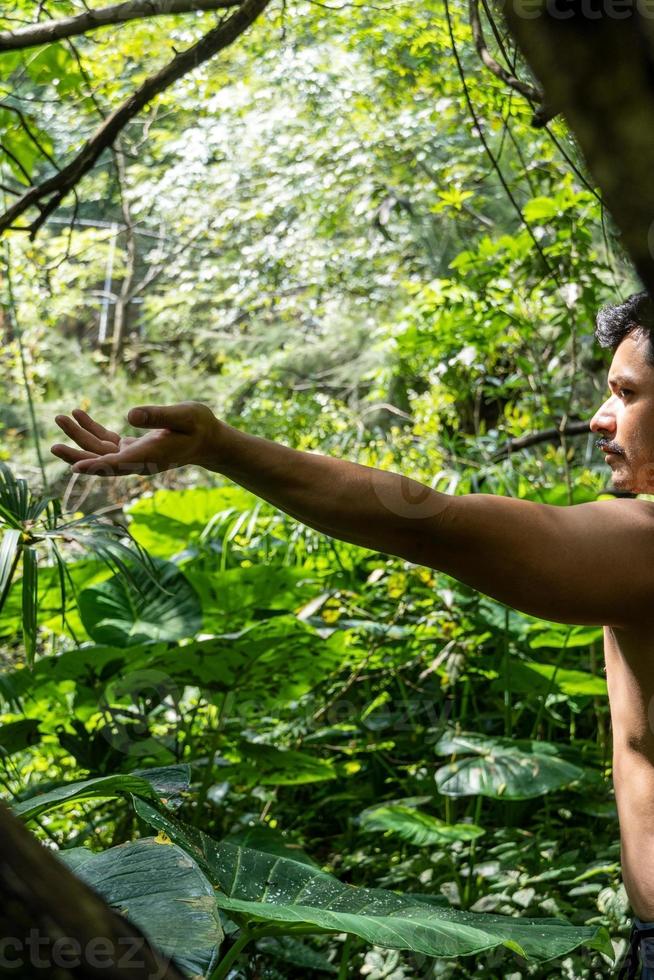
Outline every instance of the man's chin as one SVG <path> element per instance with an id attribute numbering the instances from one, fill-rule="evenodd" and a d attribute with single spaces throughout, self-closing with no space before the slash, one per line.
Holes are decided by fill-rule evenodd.
<path id="1" fill-rule="evenodd" d="M 621 472 L 624 467 L 620 467 L 612 471 L 610 485 L 612 490 L 622 493 L 635 493 L 644 492 L 636 487 L 637 482 L 627 467 Z"/>

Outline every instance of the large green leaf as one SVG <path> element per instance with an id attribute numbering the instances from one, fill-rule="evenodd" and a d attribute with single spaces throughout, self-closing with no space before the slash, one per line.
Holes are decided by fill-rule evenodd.
<path id="1" fill-rule="evenodd" d="M 385 890 L 361 888 L 344 884 L 329 874 L 291 859 L 243 847 L 224 841 L 220 843 L 197 830 L 190 830 L 154 808 L 146 801 L 137 799 L 134 806 L 141 817 L 160 830 L 196 859 L 216 889 L 216 900 L 219 906 L 243 924 L 251 922 L 273 923 L 286 930 L 298 928 L 355 935 L 374 945 L 410 950 L 436 957 L 458 957 L 504 946 L 527 958 L 542 961 L 565 955 L 582 944 L 603 950 L 612 957 L 612 948 L 606 930 L 596 927 L 578 927 L 557 919 L 526 919 L 464 912 L 434 905 L 415 896 L 405 896 Z"/>
<path id="2" fill-rule="evenodd" d="M 313 578 L 302 568 L 276 567 L 269 564 L 207 572 L 206 562 L 190 562 L 183 567 L 185 574 L 200 596 L 204 614 L 204 627 L 206 632 L 219 633 L 236 629 L 257 620 L 284 612 L 296 612 L 319 591 Z"/>
<path id="3" fill-rule="evenodd" d="M 440 792 L 448 796 L 482 795 L 487 797 L 518 800 L 533 798 L 564 787 L 585 777 L 584 770 L 559 757 L 555 746 L 544 742 L 515 742 L 509 739 L 491 739 L 473 735 L 463 734 L 443 737 L 434 747 L 437 754 L 463 755 L 465 758 L 456 758 L 436 772 L 436 783 Z"/>
<path id="4" fill-rule="evenodd" d="M 369 831 L 381 831 L 398 836 L 402 839 L 419 846 L 428 846 L 457 841 L 471 841 L 483 835 L 485 831 L 479 826 L 464 823 L 449 824 L 419 810 L 405 805 L 388 803 L 390 804 L 372 807 L 362 812 L 359 818 L 362 829 Z"/>
<path id="5" fill-rule="evenodd" d="M 539 631 L 529 638 L 529 644 L 532 649 L 548 648 L 553 649 L 568 649 L 588 646 L 594 643 L 601 643 L 603 639 L 603 632 L 601 628 L 591 627 L 575 627 L 551 626 L 546 629 Z"/>
<path id="6" fill-rule="evenodd" d="M 607 686 L 605 678 L 586 671 L 557 667 L 555 665 L 520 661 L 512 663 L 507 678 L 501 677 L 493 681 L 492 687 L 497 690 L 507 688 L 512 691 L 537 695 L 544 695 L 549 693 L 564 694 L 571 697 L 607 697 Z"/>
<path id="7" fill-rule="evenodd" d="M 100 853 L 94 853 L 83 848 L 60 852 L 60 857 L 72 871 L 99 892 L 108 904 L 139 927 L 157 948 L 170 957 L 191 977 L 206 976 L 213 968 L 222 936 L 222 932 L 212 886 L 191 856 L 176 845 L 149 838 L 123 844 Z"/>
<path id="8" fill-rule="evenodd" d="M 161 489 L 148 496 L 141 497 L 126 510 L 131 519 L 130 532 L 134 538 L 153 555 L 167 558 L 197 543 L 211 520 L 218 514 L 233 508 L 244 511 L 257 503 L 257 498 L 247 491 L 237 487 L 229 486 L 222 488 L 200 488 L 184 490 L 173 490 Z"/>
<path id="9" fill-rule="evenodd" d="M 201 630 L 202 623 L 202 609 L 196 592 L 181 571 L 172 563 L 156 559 L 157 581 L 155 582 L 144 567 L 136 566 L 132 572 L 139 585 L 138 591 L 121 575 L 115 575 L 107 581 L 83 590 L 78 599 L 81 618 L 88 633 L 96 641 L 122 647 L 137 645 L 146 641 L 169 641 L 192 636 Z"/>
<path id="10" fill-rule="evenodd" d="M 264 823 L 255 823 L 253 825 L 229 835 L 227 840 L 240 845 L 275 855 L 290 857 L 294 860 L 317 868 L 316 862 L 297 845 L 291 842 L 278 830 Z"/>
<path id="11" fill-rule="evenodd" d="M 39 721 L 37 719 L 25 718 L 0 726 L 0 759 L 22 750 L 40 741 Z"/>
<path id="12" fill-rule="evenodd" d="M 226 777 L 261 785 L 298 785 L 336 779 L 337 771 L 331 761 L 305 752 L 281 749 L 268 744 L 241 741 L 236 750 L 240 759 L 235 765 L 236 772 L 233 778 L 231 768 L 225 771 Z"/>
<path id="13" fill-rule="evenodd" d="M 33 819 L 46 812 L 68 803 L 94 798 L 110 798 L 123 795 L 133 794 L 176 804 L 180 793 L 188 789 L 190 771 L 187 765 L 169 767 L 140 770 L 130 774 L 120 774 L 67 783 L 41 794 L 36 795 L 15 805 L 14 812 L 25 819 Z"/>

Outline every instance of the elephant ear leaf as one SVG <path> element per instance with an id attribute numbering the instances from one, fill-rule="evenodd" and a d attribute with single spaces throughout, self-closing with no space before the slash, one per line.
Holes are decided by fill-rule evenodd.
<path id="1" fill-rule="evenodd" d="M 471 823 L 449 824 L 420 810 L 406 805 L 389 803 L 384 805 L 372 807 L 362 812 L 359 818 L 362 828 L 369 832 L 379 831 L 396 836 L 414 845 L 424 847 L 456 841 L 471 841 L 483 835 L 484 829 Z"/>
<path id="2" fill-rule="evenodd" d="M 59 855 L 72 871 L 98 891 L 110 906 L 130 919 L 162 953 L 172 958 L 190 977 L 208 976 L 214 967 L 222 935 L 219 914 L 213 898 L 213 888 L 194 860 L 186 853 L 160 835 L 157 839 L 147 838 L 114 847 L 100 853 L 94 853 L 80 847 L 63 852 Z"/>
<path id="3" fill-rule="evenodd" d="M 556 747 L 544 742 L 515 743 L 508 739 L 492 739 L 462 734 L 454 736 L 445 736 L 435 747 L 436 754 L 451 754 L 456 757 L 436 771 L 436 785 L 443 795 L 455 797 L 477 795 L 498 799 L 518 800 L 535 798 L 565 787 L 584 778 L 586 774 L 585 770 L 556 755 Z"/>
<path id="4" fill-rule="evenodd" d="M 193 636 L 202 629 L 202 612 L 200 600 L 192 585 L 174 563 L 158 559 L 152 559 L 156 573 L 156 579 L 145 566 L 136 566 L 131 573 L 137 580 L 137 588 L 120 573 L 106 581 L 83 590 L 78 597 L 80 615 L 85 629 L 96 642 L 123 648 L 154 641 L 172 641 Z"/>
<path id="5" fill-rule="evenodd" d="M 347 885 L 318 868 L 282 855 L 245 847 L 228 841 L 217 842 L 200 831 L 186 827 L 142 799 L 135 799 L 134 804 L 138 815 L 193 856 L 214 886 L 217 904 L 242 926 L 255 922 L 308 931 L 352 934 L 373 945 L 414 951 L 428 956 L 452 958 L 479 953 L 502 946 L 530 960 L 543 961 L 566 955 L 582 944 L 599 949 L 614 957 L 607 931 L 601 927 L 579 927 L 558 919 L 534 919 L 466 912 L 433 904 L 431 896 L 405 895 L 381 889 L 371 889 Z"/>
<path id="6" fill-rule="evenodd" d="M 180 804 L 182 794 L 189 788 L 190 770 L 186 764 L 137 770 L 131 773 L 121 773 L 72 782 L 68 782 L 42 793 L 38 793 L 14 805 L 14 813 L 25 820 L 34 819 L 47 812 L 73 802 L 91 799 L 106 799 L 134 794 L 160 800 L 164 805 L 173 808 Z"/>

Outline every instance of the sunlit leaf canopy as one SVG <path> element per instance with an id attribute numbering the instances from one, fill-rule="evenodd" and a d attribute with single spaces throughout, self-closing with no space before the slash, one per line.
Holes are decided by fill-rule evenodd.
<path id="1" fill-rule="evenodd" d="M 270 7 L 239 40 L 183 78 L 132 119 L 115 144 L 49 218 L 46 233 L 29 246 L 26 233 L 11 233 L 9 246 L 30 274 L 15 284 L 24 316 L 45 325 L 66 322 L 71 335 L 96 335 L 101 348 L 156 377 L 160 398 L 192 394 L 278 437 L 301 429 L 300 443 L 361 447 L 375 430 L 412 429 L 416 465 L 424 466 L 426 441 L 445 463 L 453 429 L 476 433 L 472 457 L 498 449 L 497 438 L 584 417 L 603 380 L 599 375 L 592 389 L 583 375 L 569 388 L 574 371 L 594 360 L 588 332 L 599 300 L 630 288 L 617 281 L 619 261 L 597 193 L 585 177 L 574 145 L 559 118 L 534 131 L 530 103 L 487 71 L 476 56 L 464 5 L 450 4 L 449 22 L 442 4 L 332 9 L 312 3 Z M 97 104 L 105 115 L 170 56 L 216 22 L 216 12 L 135 21 L 74 39 L 76 56 L 65 42 L 1 56 L 31 65 L 57 51 L 68 67 L 35 83 L 26 65 L 13 71 L 4 98 L 47 134 L 59 167 L 69 162 L 100 122 Z M 46 355 L 60 364 L 57 386 L 62 397 L 72 383 L 71 366 L 45 332 L 39 336 Z M 15 157 L 24 143 L 39 153 L 15 116 L 2 141 Z M 94 403 L 115 405 L 105 373 L 90 363 Z M 37 183 L 56 172 L 43 154 L 33 163 Z M 26 179 L 13 172 L 7 155 L 3 161 L 7 186 L 19 191 Z M 462 62 L 470 105 L 452 57 L 452 40 Z M 271 407 L 280 396 L 287 402 L 272 422 Z M 336 403 L 342 420 L 323 408 Z"/>

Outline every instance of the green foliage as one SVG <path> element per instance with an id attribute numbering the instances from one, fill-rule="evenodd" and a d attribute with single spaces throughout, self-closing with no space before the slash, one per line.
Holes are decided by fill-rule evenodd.
<path id="1" fill-rule="evenodd" d="M 67 866 L 102 895 L 108 905 L 121 914 L 125 915 L 144 932 L 152 943 L 167 956 L 171 957 L 189 976 L 208 975 L 214 966 L 223 935 L 212 886 L 189 855 L 170 842 L 144 838 L 137 841 L 126 843 L 97 854 L 83 848 L 75 848 L 64 851 L 61 856 Z"/>
<path id="2" fill-rule="evenodd" d="M 65 847 L 94 847 L 83 859 L 111 882 L 132 881 L 146 908 L 147 883 L 169 867 L 150 864 L 152 856 L 175 849 L 141 840 L 126 803 L 133 796 L 139 818 L 165 833 L 195 861 L 213 887 L 227 930 L 216 972 L 248 961 L 301 977 L 305 962 L 319 962 L 327 974 L 338 957 L 336 935 L 349 933 L 351 964 L 368 964 L 365 943 L 382 952 L 392 946 L 409 969 L 442 969 L 465 976 L 472 951 L 499 978 L 518 949 L 535 965 L 542 959 L 607 964 L 606 928 L 621 930 L 627 925 L 617 885 L 618 855 L 609 843 L 616 824 L 592 719 L 606 717 L 605 685 L 589 656 L 598 631 L 555 627 L 503 609 L 432 573 L 306 533 L 299 541 L 294 524 L 237 490 L 197 488 L 192 491 L 161 490 L 130 508 L 130 533 L 155 547 L 155 583 L 142 579 L 140 592 L 90 559 L 67 560 L 66 624 L 75 626 L 75 640 L 62 626 L 57 566 L 42 567 L 37 658 L 31 672 L 17 665 L 0 678 L 2 760 L 16 811 L 34 823 L 47 815 L 49 833 Z M 186 628 L 125 643 L 145 622 L 165 630 L 168 607 L 181 623 L 189 586 L 203 615 Z M 5 636 L 20 629 L 20 602 L 10 597 L 0 619 Z M 204 892 L 189 869 L 179 879 L 191 904 Z M 312 933 L 301 949 L 271 946 L 262 940 L 295 938 L 298 931 Z M 111 612 L 89 620 L 90 597 L 111 596 Z M 182 953 L 207 962 L 212 944 L 191 940 Z M 113 643 L 94 642 L 92 634 L 101 620 L 114 622 Z M 589 812 L 606 827 L 604 851 L 586 825 Z M 205 904 L 197 925 L 203 937 L 211 924 Z M 159 809 L 162 801 L 179 811 L 181 823 Z M 484 734 L 466 734 L 482 713 Z M 150 936 L 161 944 L 157 909 Z M 301 885 L 312 900 L 292 902 Z M 42 645 L 45 635 L 53 636 L 54 652 Z"/>
<path id="3" fill-rule="evenodd" d="M 294 445 L 398 470 L 448 493 L 494 492 L 562 506 L 598 498 L 606 479 L 585 437 L 540 443 L 507 456 L 506 441 L 588 416 L 606 381 L 591 335 L 596 307 L 628 291 L 633 280 L 563 124 L 531 130 L 529 107 L 478 64 L 463 4 L 450 0 L 453 33 L 477 119 L 469 118 L 442 3 L 329 9 L 319 4 L 288 5 L 214 63 L 202 66 L 139 118 L 121 138 L 123 176 L 109 153 L 32 241 L 21 234 L 9 238 L 13 296 L 2 295 L 0 429 L 0 522 L 0 781 L 7 799 L 122 911 L 127 886 L 139 901 L 126 909 L 166 952 L 175 946 L 189 975 L 212 971 L 218 906 L 225 933 L 214 976 L 304 978 L 310 974 L 504 980 L 507 975 L 583 980 L 612 975 L 610 960 L 624 949 L 628 909 L 620 879 L 617 819 L 610 784 L 609 717 L 598 630 L 556 627 L 507 610 L 440 575 L 338 542 L 299 526 L 247 492 L 191 470 L 133 481 L 74 481 L 54 457 L 44 467 L 50 490 L 38 491 L 33 441 L 61 439 L 52 416 L 79 403 L 121 433 L 128 405 L 198 398 L 235 426 Z M 104 115 L 170 55 L 216 22 L 205 14 L 144 21 L 22 53 L 1 55 L 7 105 L 19 106 L 39 148 L 11 108 L 0 108 L 3 184 L 18 192 L 73 156 Z M 522 214 L 510 202 L 479 137 L 480 128 Z M 32 5 L 16 0 L 12 16 L 32 19 Z M 152 843 L 148 820 L 176 842 Z M 36 404 L 36 432 L 25 409 L 27 389 Z M 171 906 L 159 885 L 175 880 Z M 159 807 L 164 799 L 180 813 L 177 821 Z M 56 16 L 83 9 L 65 0 Z M 127 528 L 91 515 L 113 513 Z M 125 334 L 116 334 L 122 297 Z"/>
<path id="4" fill-rule="evenodd" d="M 87 632 L 95 641 L 121 647 L 131 646 L 150 641 L 169 641 L 193 636 L 201 630 L 202 612 L 198 596 L 175 564 L 158 560 L 153 563 L 153 569 L 141 568 L 135 574 L 139 591 L 134 595 L 134 584 L 118 575 L 100 584 L 83 590 L 78 597 L 81 619 Z"/>
<path id="5" fill-rule="evenodd" d="M 552 920 L 540 920 L 534 929 L 534 922 L 459 912 L 441 907 L 418 895 L 407 897 L 379 889 L 371 890 L 344 885 L 322 871 L 293 860 L 225 842 L 218 844 L 203 834 L 191 833 L 144 802 L 136 800 L 135 805 L 138 813 L 195 857 L 217 890 L 216 903 L 249 929 L 252 922 L 274 923 L 288 930 L 346 932 L 379 946 L 411 950 L 431 956 L 449 957 L 470 955 L 502 945 L 528 959 L 545 960 L 564 955 L 581 943 L 607 951 L 607 938 L 602 931 L 591 929 L 579 930 Z"/>
<path id="6" fill-rule="evenodd" d="M 390 803 L 386 805 L 373 807 L 363 812 L 360 816 L 361 826 L 370 831 L 380 830 L 390 834 L 394 834 L 405 840 L 418 846 L 426 846 L 456 841 L 472 841 L 484 834 L 483 828 L 467 823 L 452 825 L 408 805 Z"/>
<path id="7" fill-rule="evenodd" d="M 140 596 L 144 587 L 156 588 L 152 562 L 142 548 L 131 549 L 122 541 L 129 536 L 123 527 L 103 521 L 95 516 L 69 521 L 63 521 L 60 503 L 49 496 L 33 497 L 24 478 L 15 478 L 8 465 L 0 462 L 0 530 L 4 529 L 0 545 L 0 614 L 7 603 L 19 562 L 22 566 L 20 619 L 26 663 L 33 666 L 37 643 L 37 621 L 39 601 L 39 544 L 49 557 L 56 576 L 56 589 L 61 615 L 64 623 L 68 583 L 72 582 L 60 550 L 60 542 L 64 540 L 76 542 L 110 568 L 121 572 L 125 583 Z"/>
<path id="8" fill-rule="evenodd" d="M 437 771 L 436 780 L 440 792 L 452 796 L 481 795 L 493 798 L 528 799 L 577 782 L 583 778 L 583 770 L 559 757 L 555 746 L 542 741 L 530 743 L 516 740 L 487 739 L 474 735 L 444 736 L 434 747 L 438 754 L 473 755 L 462 760 L 455 760 Z"/>
<path id="9" fill-rule="evenodd" d="M 15 806 L 15 812 L 26 819 L 33 819 L 66 803 L 95 798 L 104 798 L 122 795 L 137 794 L 163 800 L 170 805 L 175 803 L 179 793 L 188 787 L 188 767 L 179 766 L 105 777 L 65 784 L 45 793 L 39 793 Z"/>

